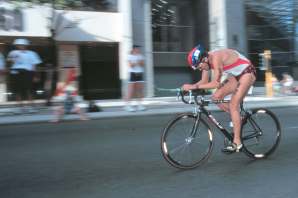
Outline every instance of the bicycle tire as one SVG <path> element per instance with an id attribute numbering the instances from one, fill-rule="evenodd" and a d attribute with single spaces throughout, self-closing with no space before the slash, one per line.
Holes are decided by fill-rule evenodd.
<path id="1" fill-rule="evenodd" d="M 257 109 L 252 109 L 250 114 L 244 118 L 241 131 L 241 137 L 243 145 L 243 150 L 245 154 L 252 158 L 256 159 L 260 159 L 265 158 L 272 154 L 275 151 L 279 144 L 281 136 L 281 128 L 280 123 L 275 114 L 269 110 L 265 108 L 255 108 Z"/>
<path id="2" fill-rule="evenodd" d="M 169 122 L 165 128 L 161 137 L 161 149 L 163 156 L 168 163 L 174 167 L 181 169 L 192 169 L 198 166 L 208 159 L 211 153 L 213 146 L 213 133 L 208 125 L 205 121 L 201 119 L 198 124 L 196 130 L 196 135 L 194 138 L 190 136 L 191 133 L 196 121 L 197 116 L 191 113 L 185 113 L 179 115 Z"/>

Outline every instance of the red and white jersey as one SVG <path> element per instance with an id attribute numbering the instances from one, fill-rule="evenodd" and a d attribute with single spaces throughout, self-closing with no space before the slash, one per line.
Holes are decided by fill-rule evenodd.
<path id="1" fill-rule="evenodd" d="M 223 68 L 224 72 L 231 75 L 236 76 L 240 75 L 251 63 L 246 57 L 239 53 L 240 52 L 234 51 L 238 54 L 238 58 L 236 62 L 232 64 L 223 66 Z"/>

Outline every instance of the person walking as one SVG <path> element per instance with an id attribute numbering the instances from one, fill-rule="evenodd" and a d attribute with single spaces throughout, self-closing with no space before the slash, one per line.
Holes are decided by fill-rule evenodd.
<path id="1" fill-rule="evenodd" d="M 143 102 L 144 92 L 144 56 L 142 55 L 140 50 L 140 46 L 134 45 L 128 57 L 129 65 L 129 75 L 128 88 L 127 95 L 125 99 L 127 105 L 123 108 L 127 111 L 131 111 L 130 112 L 138 110 L 140 111 L 145 110 L 145 108 L 142 103 Z M 132 98 L 136 98 L 137 103 L 136 108 L 132 103 Z"/>
<path id="2" fill-rule="evenodd" d="M 30 44 L 28 40 L 23 38 L 19 38 L 13 41 L 13 45 L 17 48 L 9 52 L 7 59 L 7 61 L 11 63 L 10 71 L 10 75 L 12 83 L 12 90 L 16 97 L 16 101 L 19 103 L 20 107 L 23 107 L 23 101 L 27 100 L 32 106 L 33 102 L 33 82 L 36 69 L 36 65 L 40 64 L 42 62 L 39 56 L 36 52 L 26 49 Z M 30 111 L 34 110 L 31 107 L 29 110 Z"/>

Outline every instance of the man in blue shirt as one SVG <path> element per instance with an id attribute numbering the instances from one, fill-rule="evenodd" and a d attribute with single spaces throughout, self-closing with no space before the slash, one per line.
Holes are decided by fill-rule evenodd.
<path id="1" fill-rule="evenodd" d="M 33 91 L 33 83 L 34 75 L 36 70 L 36 66 L 42 62 L 38 54 L 35 52 L 27 49 L 27 46 L 29 46 L 29 40 L 20 38 L 15 40 L 13 44 L 16 46 L 16 50 L 12 50 L 8 55 L 7 59 L 11 64 L 10 72 L 12 80 L 12 91 L 16 96 L 16 100 L 23 106 L 22 100 L 28 100 L 31 104 L 33 101 L 32 93 Z"/>

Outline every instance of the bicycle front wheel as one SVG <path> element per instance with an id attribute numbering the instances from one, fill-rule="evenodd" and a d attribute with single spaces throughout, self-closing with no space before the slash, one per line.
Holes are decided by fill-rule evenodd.
<path id="1" fill-rule="evenodd" d="M 253 109 L 251 113 L 244 120 L 241 133 L 244 152 L 250 157 L 257 159 L 261 159 L 267 157 L 275 151 L 280 141 L 281 135 L 281 129 L 280 124 L 276 116 L 272 112 L 267 109 L 263 108 L 259 108 L 257 109 Z"/>
<path id="2" fill-rule="evenodd" d="M 190 113 L 186 113 L 178 116 L 167 125 L 163 132 L 161 139 L 161 148 L 163 156 L 169 164 L 177 168 L 182 169 L 191 169 L 196 167 L 200 165 L 203 161 L 207 160 L 212 150 L 213 144 L 213 134 L 209 127 L 204 120 L 197 120 L 197 116 Z"/>

